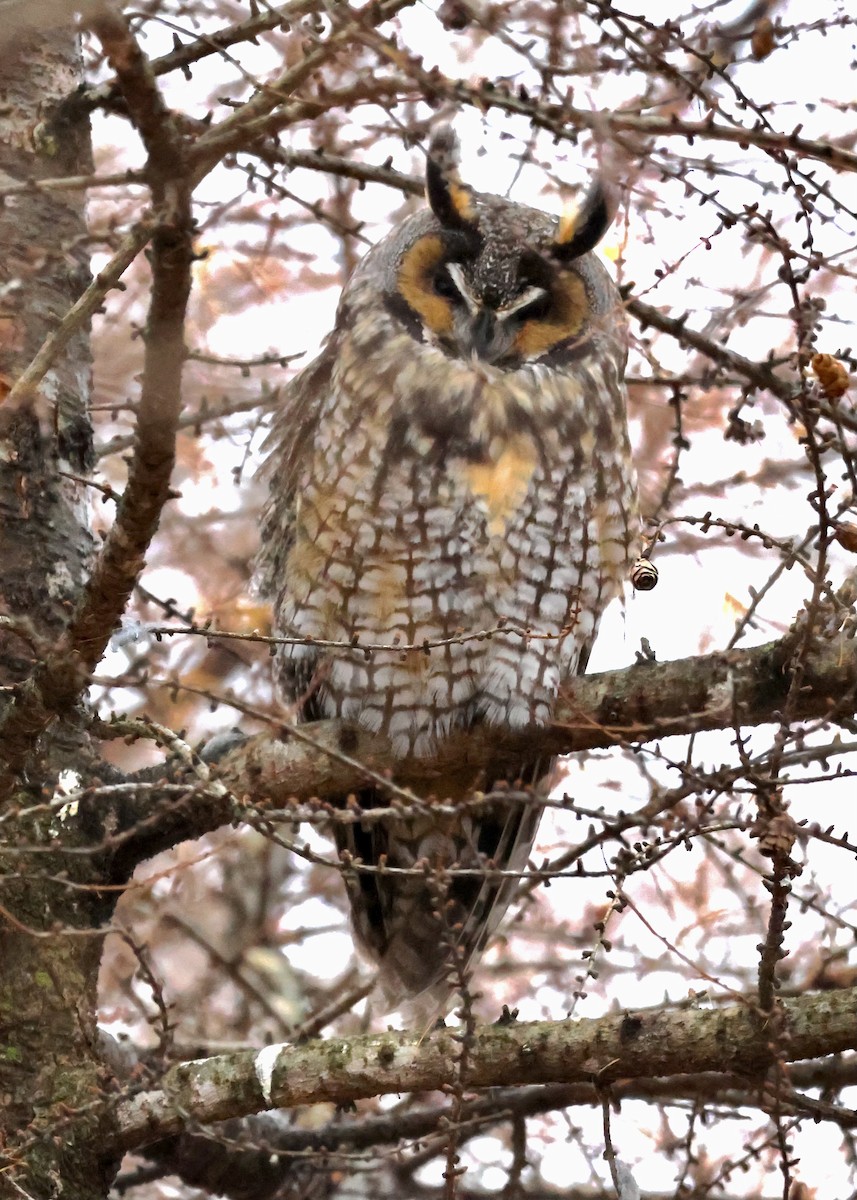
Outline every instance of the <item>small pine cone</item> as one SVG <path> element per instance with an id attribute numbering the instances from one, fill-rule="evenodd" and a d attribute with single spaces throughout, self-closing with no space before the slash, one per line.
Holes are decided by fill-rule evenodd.
<path id="1" fill-rule="evenodd" d="M 848 389 L 850 385 L 850 377 L 843 364 L 831 355 L 818 353 L 811 360 L 811 367 L 818 379 L 823 393 L 828 399 L 836 399 L 842 396 Z"/>

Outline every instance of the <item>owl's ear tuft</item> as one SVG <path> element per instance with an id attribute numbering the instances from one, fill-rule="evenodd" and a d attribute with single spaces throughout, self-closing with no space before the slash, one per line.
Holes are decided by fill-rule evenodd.
<path id="1" fill-rule="evenodd" d="M 604 235 L 612 222 L 615 210 L 601 181 L 597 180 L 590 189 L 581 203 L 575 210 L 560 217 L 550 252 L 557 261 L 567 262 L 577 258 L 593 249 Z"/>
<path id="2" fill-rule="evenodd" d="M 474 230 L 476 222 L 474 195 L 471 189 L 461 181 L 458 170 L 459 156 L 459 145 L 457 137 L 450 126 L 442 126 L 433 133 L 429 147 L 426 166 L 426 193 L 429 205 L 444 228 L 463 230 Z"/>

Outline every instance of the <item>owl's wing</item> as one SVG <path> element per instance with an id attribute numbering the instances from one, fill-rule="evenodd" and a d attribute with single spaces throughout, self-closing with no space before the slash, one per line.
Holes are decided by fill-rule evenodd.
<path id="1" fill-rule="evenodd" d="M 316 359 L 305 368 L 290 384 L 263 446 L 266 460 L 262 473 L 269 480 L 269 499 L 262 514 L 259 550 L 256 561 L 257 587 L 262 596 L 276 597 L 286 585 L 286 559 L 293 543 L 297 500 L 302 473 L 312 452 L 323 403 L 328 394 L 337 347 L 331 339 Z"/>
<path id="2" fill-rule="evenodd" d="M 309 469 L 323 406 L 329 394 L 337 347 L 332 336 L 319 356 L 298 375 L 289 386 L 263 447 L 268 456 L 262 473 L 270 480 L 269 498 L 261 518 L 260 545 L 255 564 L 256 585 L 259 593 L 275 600 L 275 612 L 289 585 L 287 566 L 289 553 L 295 540 L 298 503 L 306 473 Z M 280 653 L 276 671 L 281 698 L 288 701 L 300 702 L 304 721 L 324 716 L 306 698 L 317 664 L 317 656 L 310 654 L 289 655 Z"/>

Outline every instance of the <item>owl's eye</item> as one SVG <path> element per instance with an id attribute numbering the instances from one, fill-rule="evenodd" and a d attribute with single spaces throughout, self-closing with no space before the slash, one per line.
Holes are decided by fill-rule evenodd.
<path id="1" fill-rule="evenodd" d="M 532 285 L 524 287 L 514 300 L 500 310 L 502 316 L 506 319 L 513 318 L 518 321 L 524 321 L 544 319 L 550 312 L 552 305 L 552 294 L 546 287 Z"/>
<path id="2" fill-rule="evenodd" d="M 436 294 L 449 301 L 452 302 L 461 300 L 461 295 L 447 268 L 447 264 L 443 264 L 436 272 L 431 283 Z"/>
<path id="3" fill-rule="evenodd" d="M 549 292 L 540 289 L 529 289 L 522 298 L 522 305 L 516 308 L 515 315 L 521 319 L 530 320 L 541 320 L 548 316 L 551 306 L 551 298 Z M 534 292 L 539 293 L 534 296 Z"/>

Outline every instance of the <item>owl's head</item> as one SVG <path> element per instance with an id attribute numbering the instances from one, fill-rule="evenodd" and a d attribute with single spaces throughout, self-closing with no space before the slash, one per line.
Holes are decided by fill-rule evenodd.
<path id="1" fill-rule="evenodd" d="M 435 345 L 450 356 L 477 359 L 503 369 L 513 369 L 525 363 L 544 362 L 560 366 L 590 349 L 600 330 L 612 332 L 621 321 L 617 293 L 601 263 L 589 254 L 613 220 L 603 188 L 596 183 L 573 217 L 553 218 L 539 211 L 492 196 L 477 194 L 460 181 L 457 168 L 457 142 L 451 130 L 444 127 L 433 136 L 427 158 L 426 189 L 429 208 L 408 219 L 378 247 L 383 268 L 384 296 L 387 307 L 415 340 Z"/>

